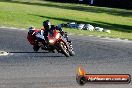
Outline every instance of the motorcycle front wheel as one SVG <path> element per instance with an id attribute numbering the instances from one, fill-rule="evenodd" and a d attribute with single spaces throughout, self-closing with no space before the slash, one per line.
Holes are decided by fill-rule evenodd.
<path id="1" fill-rule="evenodd" d="M 69 46 L 69 52 L 70 56 L 75 56 L 75 52 L 71 44 Z"/>
<path id="2" fill-rule="evenodd" d="M 64 44 L 66 43 L 60 42 L 60 48 L 62 53 L 67 57 L 71 56 L 69 54 L 69 52 L 67 46 Z"/>
<path id="3" fill-rule="evenodd" d="M 75 52 L 73 50 L 69 50 L 70 57 L 71 56 L 75 56 Z"/>

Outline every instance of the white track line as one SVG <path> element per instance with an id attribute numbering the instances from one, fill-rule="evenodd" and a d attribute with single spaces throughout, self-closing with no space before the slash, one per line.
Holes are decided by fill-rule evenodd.
<path id="1" fill-rule="evenodd" d="M 7 56 L 9 53 L 5 51 L 0 51 L 0 56 Z"/>

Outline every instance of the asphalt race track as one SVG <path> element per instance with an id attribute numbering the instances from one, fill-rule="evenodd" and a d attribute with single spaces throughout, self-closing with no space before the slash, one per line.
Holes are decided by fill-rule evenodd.
<path id="1" fill-rule="evenodd" d="M 56 53 L 49 53 L 44 51 L 40 51 L 40 53 L 34 53 L 32 49 L 32 46 L 30 46 L 26 39 L 27 31 L 22 30 L 12 29 L 1 28 L 0 31 L 0 51 L 3 51 L 10 52 L 9 55 L 5 56 L 0 56 L 0 88 L 131 88 L 132 84 L 87 84 L 83 86 L 81 86 L 77 84 L 75 79 L 77 68 L 80 64 L 81 65 L 86 69 L 87 73 L 100 74 L 108 74 L 112 73 L 119 74 L 128 74 L 132 75 L 132 42 L 130 41 L 125 40 L 111 39 L 94 37 L 78 36 L 74 35 L 70 36 L 73 42 L 73 46 L 75 50 L 77 56 L 66 58 L 64 55 Z"/>

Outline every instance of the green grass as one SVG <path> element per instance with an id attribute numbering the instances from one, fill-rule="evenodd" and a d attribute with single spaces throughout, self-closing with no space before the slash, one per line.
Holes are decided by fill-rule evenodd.
<path id="1" fill-rule="evenodd" d="M 105 29 L 110 29 L 111 31 L 111 33 L 110 34 L 102 32 L 92 32 L 88 31 L 65 28 L 64 28 L 67 32 L 77 34 L 92 35 L 103 36 L 107 36 L 115 38 L 123 38 L 132 39 L 132 10 L 118 9 L 102 7 L 89 6 L 85 5 L 74 4 L 62 3 L 49 2 L 44 0 L 4 0 L 0 0 L 0 26 L 11 26 L 21 28 L 27 28 L 32 25 L 38 28 L 41 28 L 42 24 L 43 21 L 48 19 L 51 20 L 52 24 L 56 25 L 62 23 L 73 22 L 82 23 L 91 24 L 94 26 L 99 26 L 104 28 Z"/>

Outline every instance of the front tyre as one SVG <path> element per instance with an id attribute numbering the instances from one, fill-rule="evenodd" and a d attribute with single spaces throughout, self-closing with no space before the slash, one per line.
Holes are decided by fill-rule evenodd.
<path id="1" fill-rule="evenodd" d="M 66 43 L 60 42 L 60 48 L 62 53 L 67 57 L 71 56 L 69 54 L 69 52 L 67 46 L 64 44 Z"/>
<path id="2" fill-rule="evenodd" d="M 69 50 L 70 57 L 71 56 L 75 56 L 75 52 L 73 50 Z"/>
<path id="3" fill-rule="evenodd" d="M 71 44 L 69 46 L 69 52 L 70 56 L 75 56 L 75 53 Z"/>

